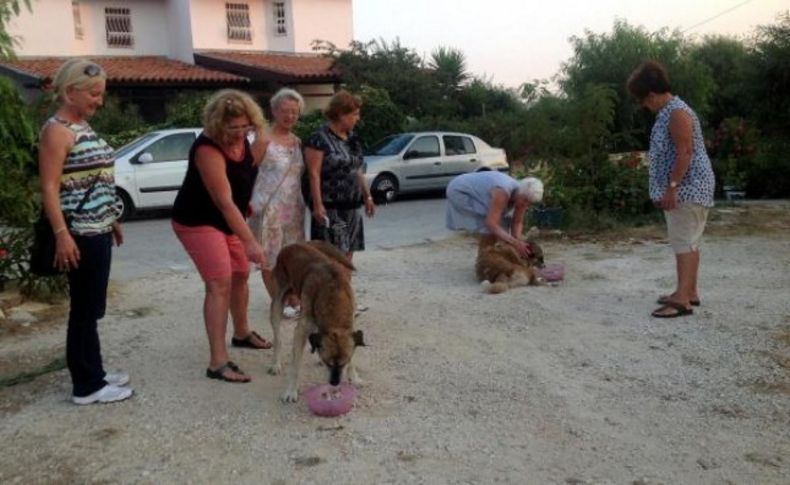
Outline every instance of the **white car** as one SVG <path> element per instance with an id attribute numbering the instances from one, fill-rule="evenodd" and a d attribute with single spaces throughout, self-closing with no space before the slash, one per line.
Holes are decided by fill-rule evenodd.
<path id="1" fill-rule="evenodd" d="M 127 218 L 138 210 L 171 208 L 177 193 L 183 182 L 187 170 L 189 150 L 198 135 L 202 132 L 202 128 L 180 128 L 152 131 L 123 146 L 115 152 L 115 180 L 118 194 L 123 204 L 122 219 Z"/>
<path id="2" fill-rule="evenodd" d="M 387 202 L 393 201 L 401 193 L 444 189 L 455 176 L 470 172 L 490 170 L 508 171 L 509 167 L 504 150 L 500 148 L 493 148 L 478 137 L 464 133 L 446 132 L 414 132 L 388 136 L 374 145 L 365 157 L 365 178 L 374 197 Z"/>

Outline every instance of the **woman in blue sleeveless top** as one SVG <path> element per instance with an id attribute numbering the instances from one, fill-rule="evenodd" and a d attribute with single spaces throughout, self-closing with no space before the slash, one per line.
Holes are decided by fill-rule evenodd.
<path id="1" fill-rule="evenodd" d="M 532 254 L 528 243 L 522 240 L 523 224 L 524 217 L 530 205 L 542 200 L 544 187 L 540 180 L 530 177 L 518 181 L 503 173 L 491 171 L 485 171 L 464 174 L 454 178 L 448 185 L 446 192 L 447 198 L 446 227 L 452 230 L 465 230 L 492 235 L 502 242 L 512 245 L 524 258 Z"/>
<path id="2" fill-rule="evenodd" d="M 645 61 L 631 75 L 627 83 L 628 90 L 638 101 L 641 106 L 656 114 L 656 120 L 651 132 L 649 151 L 649 196 L 656 206 L 664 211 L 670 243 L 675 254 L 677 285 L 673 293 L 658 297 L 658 304 L 662 305 L 651 314 L 654 318 L 671 318 L 693 314 L 692 307 L 699 305 L 698 276 L 700 261 L 699 245 L 705 226 L 709 210 L 713 205 L 715 179 L 710 161 L 706 152 L 699 121 L 694 111 L 678 97 L 671 94 L 669 81 L 665 68 L 655 61 Z"/>

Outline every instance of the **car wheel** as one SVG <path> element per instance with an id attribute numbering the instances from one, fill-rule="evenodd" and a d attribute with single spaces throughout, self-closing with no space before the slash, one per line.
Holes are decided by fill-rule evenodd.
<path id="1" fill-rule="evenodd" d="M 122 206 L 122 211 L 119 220 L 122 221 L 126 220 L 130 217 L 135 214 L 135 208 L 131 199 L 129 195 L 123 190 L 117 188 L 117 194 Z"/>
<path id="2" fill-rule="evenodd" d="M 392 202 L 396 199 L 398 190 L 398 181 L 391 175 L 385 174 L 377 177 L 372 184 L 372 190 L 375 195 L 386 203 Z"/>

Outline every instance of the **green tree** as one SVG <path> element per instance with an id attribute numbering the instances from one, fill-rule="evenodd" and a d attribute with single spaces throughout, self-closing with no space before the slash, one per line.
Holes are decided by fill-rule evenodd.
<path id="1" fill-rule="evenodd" d="M 0 0 L 0 59 L 6 59 L 14 57 L 14 51 L 13 49 L 17 42 L 15 38 L 8 33 L 6 26 L 11 19 L 19 14 L 23 5 L 29 10 L 31 9 L 30 4 L 30 0 Z"/>
<path id="2" fill-rule="evenodd" d="M 361 92 L 363 86 L 369 86 L 385 90 L 395 105 L 406 115 L 418 118 L 427 115 L 434 115 L 441 110 L 442 96 L 431 76 L 431 72 L 425 67 L 420 57 L 414 50 L 404 47 L 397 38 L 390 43 L 383 40 L 364 42 L 353 41 L 347 50 L 340 50 L 329 42 L 317 42 L 313 48 L 335 59 L 334 67 L 339 70 L 343 82 L 352 92 Z"/>
<path id="3" fill-rule="evenodd" d="M 706 121 L 712 127 L 717 127 L 726 118 L 736 116 L 746 116 L 749 110 L 748 89 L 745 85 L 747 64 L 749 56 L 747 46 L 740 40 L 724 36 L 708 36 L 699 44 L 690 47 L 690 58 L 693 63 L 707 67 L 711 78 L 713 87 L 709 103 L 709 109 Z"/>
<path id="4" fill-rule="evenodd" d="M 688 53 L 691 44 L 677 31 L 670 32 L 666 29 L 651 33 L 640 27 L 634 27 L 622 20 L 617 20 L 611 33 L 599 34 L 587 31 L 584 36 L 571 38 L 574 56 L 562 66 L 559 83 L 564 93 L 572 98 L 578 98 L 590 83 L 607 85 L 617 93 L 613 133 L 618 134 L 608 140 L 611 151 L 622 151 L 634 148 L 645 148 L 651 119 L 642 113 L 626 92 L 625 83 L 632 70 L 644 59 L 654 59 L 664 64 L 669 73 L 673 93 L 682 96 L 702 117 L 707 114 L 714 86 L 708 67 L 692 62 Z"/>
<path id="5" fill-rule="evenodd" d="M 467 71 L 466 57 L 461 50 L 440 46 L 431 53 L 431 60 L 427 66 L 433 70 L 433 74 L 443 93 L 448 94 L 458 92 L 466 81 L 471 77 Z"/>
<path id="6" fill-rule="evenodd" d="M 786 137 L 790 136 L 790 10 L 780 15 L 776 24 L 762 26 L 758 27 L 754 37 L 754 43 L 750 59 L 749 75 L 747 84 L 750 88 L 755 117 L 760 120 L 764 130 L 772 134 L 778 134 Z"/>

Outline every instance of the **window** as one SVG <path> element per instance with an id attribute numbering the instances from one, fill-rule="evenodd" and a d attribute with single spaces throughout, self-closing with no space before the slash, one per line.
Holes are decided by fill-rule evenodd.
<path id="1" fill-rule="evenodd" d="M 286 36 L 287 34 L 286 20 L 285 9 L 285 2 L 274 2 L 274 14 L 275 32 L 275 36 Z"/>
<path id="2" fill-rule="evenodd" d="M 226 3 L 227 31 L 227 37 L 229 41 L 252 42 L 252 36 L 251 23 L 249 13 L 249 6 L 245 3 Z"/>
<path id="3" fill-rule="evenodd" d="M 105 8 L 105 22 L 107 43 L 109 47 L 133 47 L 134 43 L 133 39 L 130 8 Z"/>
<path id="4" fill-rule="evenodd" d="M 144 150 L 145 153 L 150 153 L 153 158 L 152 163 L 157 162 L 178 161 L 187 160 L 190 149 L 195 139 L 194 133 L 180 133 L 167 136 L 153 143 Z"/>
<path id="5" fill-rule="evenodd" d="M 475 153 L 476 151 L 474 144 L 470 138 L 456 135 L 444 135 L 443 139 L 445 146 L 445 152 L 447 156 Z"/>
<path id="6" fill-rule="evenodd" d="M 80 2 L 76 0 L 72 1 L 72 8 L 74 28 L 74 33 L 75 39 L 79 40 L 83 39 L 84 35 L 81 18 Z"/>
<path id="7" fill-rule="evenodd" d="M 407 158 L 421 158 L 436 157 L 440 156 L 439 139 L 435 136 L 422 136 L 415 141 L 408 150 L 406 154 Z"/>

